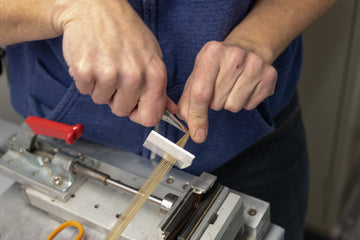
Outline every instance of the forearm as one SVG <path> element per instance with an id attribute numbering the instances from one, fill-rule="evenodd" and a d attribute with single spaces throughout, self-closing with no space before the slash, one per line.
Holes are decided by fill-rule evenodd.
<path id="1" fill-rule="evenodd" d="M 61 35 L 55 29 L 52 22 L 54 7 L 53 0 L 0 0 L 0 45 L 6 45 L 26 41 L 45 39 L 55 37 Z"/>
<path id="2" fill-rule="evenodd" d="M 288 45 L 291 41 L 303 31 L 314 21 L 328 9 L 337 0 L 303 0 L 299 1 L 287 0 L 259 0 L 251 11 L 247 16 L 228 36 L 225 40 L 225 42 L 241 47 L 254 52 L 264 59 L 267 63 L 272 63 Z"/>

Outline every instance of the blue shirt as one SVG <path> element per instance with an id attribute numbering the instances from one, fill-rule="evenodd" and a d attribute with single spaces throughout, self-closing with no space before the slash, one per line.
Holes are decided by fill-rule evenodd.
<path id="1" fill-rule="evenodd" d="M 53 39 L 29 42 L 8 46 L 7 50 L 10 69 L 12 103 L 16 110 L 23 116 L 34 115 L 70 124 L 82 123 L 85 128 L 84 138 L 99 143 L 149 157 L 149 152 L 141 146 L 151 129 L 132 122 L 126 117 L 121 118 L 112 114 L 110 108 L 106 105 L 95 105 L 89 96 L 80 94 L 77 90 L 73 80 L 68 73 L 68 68 L 62 54 L 62 37 Z M 156 36 L 160 44 L 167 69 L 168 79 L 167 93 L 176 103 L 181 95 L 187 78 L 191 72 L 196 55 L 205 43 L 212 40 L 222 41 L 227 35 L 246 15 L 256 0 L 131 0 L 131 4 Z M 274 95 L 268 98 L 253 111 L 240 110 L 237 114 L 224 110 L 218 112 L 209 110 L 209 130 L 207 140 L 201 144 L 196 144 L 190 140 L 185 148 L 196 156 L 192 166 L 186 170 L 196 174 L 215 169 L 226 162 L 249 146 L 274 130 L 273 117 L 283 109 L 294 94 L 298 82 L 301 65 L 302 46 L 300 37 L 293 41 L 273 64 L 279 73 Z M 159 128 L 160 133 L 175 142 L 182 136 L 181 132 L 166 123 L 161 122 Z"/>

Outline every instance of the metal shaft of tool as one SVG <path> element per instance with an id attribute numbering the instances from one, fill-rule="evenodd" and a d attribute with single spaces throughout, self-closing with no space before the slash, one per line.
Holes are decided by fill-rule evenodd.
<path id="1" fill-rule="evenodd" d="M 109 175 L 98 170 L 87 166 L 79 162 L 75 162 L 72 168 L 72 171 L 76 174 L 82 176 L 86 178 L 89 178 L 102 183 L 102 184 L 111 186 L 131 194 L 136 195 L 138 192 L 138 190 L 118 181 L 113 179 Z M 154 196 L 149 196 L 148 201 L 152 203 L 161 207 L 162 207 L 162 199 Z"/>
<path id="2" fill-rule="evenodd" d="M 123 184 L 118 182 L 115 180 L 109 178 L 109 179 L 106 180 L 106 184 L 120 189 L 127 192 L 132 194 L 135 195 L 138 193 L 138 190 L 135 189 Z M 152 203 L 161 207 L 162 207 L 162 199 L 158 198 L 154 196 L 149 196 L 148 201 Z"/>

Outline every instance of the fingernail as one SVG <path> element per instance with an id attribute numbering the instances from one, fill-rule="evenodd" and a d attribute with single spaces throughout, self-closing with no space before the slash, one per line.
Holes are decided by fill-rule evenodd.
<path id="1" fill-rule="evenodd" d="M 203 129 L 198 129 L 195 134 L 195 138 L 198 142 L 202 142 L 204 141 L 206 136 L 205 135 L 205 130 Z"/>

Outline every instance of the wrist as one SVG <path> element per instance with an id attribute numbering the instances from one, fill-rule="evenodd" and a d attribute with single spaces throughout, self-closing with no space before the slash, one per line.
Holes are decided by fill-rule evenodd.
<path id="1" fill-rule="evenodd" d="M 255 42 L 255 41 L 250 39 L 239 37 L 229 35 L 224 41 L 224 43 L 239 47 L 240 48 L 248 52 L 252 52 L 256 54 L 261 57 L 264 61 L 270 64 L 272 64 L 274 60 L 275 60 L 277 56 L 271 48 L 266 46 L 266 44 L 262 43 Z"/>
<path id="2" fill-rule="evenodd" d="M 22 42 L 47 39 L 56 37 L 60 34 L 57 34 L 52 24 L 53 6 L 54 5 L 52 0 L 37 0 L 31 1 L 14 0 L 10 1 L 5 1 L 4 5 L 0 4 L 0 44 L 5 45 L 9 45 Z"/>
<path id="3" fill-rule="evenodd" d="M 103 17 L 111 16 L 110 12 L 117 16 L 122 16 L 116 20 L 122 19 L 122 18 L 126 19 L 128 15 L 129 16 L 134 15 L 133 11 L 135 12 L 130 4 L 127 0 L 115 1 L 94 0 L 90 1 L 84 0 L 54 0 L 53 6 L 52 23 L 53 27 L 59 34 L 63 34 L 65 29 L 67 25 L 75 21 L 86 22 L 90 22 L 95 19 L 96 23 Z M 124 23 L 118 23 L 122 25 L 127 24 L 126 20 Z"/>
<path id="4" fill-rule="evenodd" d="M 51 21 L 54 31 L 61 35 L 65 32 L 64 31 L 66 24 L 72 20 L 72 16 L 71 12 L 77 11 L 76 10 L 78 4 L 79 6 L 79 1 L 59 0 L 55 0 L 53 1 Z"/>

